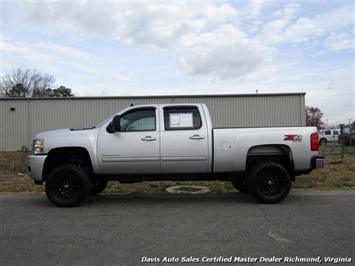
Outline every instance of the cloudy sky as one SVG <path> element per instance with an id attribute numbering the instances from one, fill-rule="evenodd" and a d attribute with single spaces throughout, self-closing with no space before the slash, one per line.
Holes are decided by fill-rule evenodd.
<path id="1" fill-rule="evenodd" d="M 355 4 L 353 0 L 341 1 L 259 1 L 108 1 L 104 0 L 96 1 L 1 1 L 1 76 L 8 74 L 14 69 L 35 69 L 56 77 L 56 85 L 70 87 L 76 96 L 105 96 L 205 94 L 239 94 L 274 93 L 306 92 L 306 104 L 320 108 L 329 124 L 348 123 L 348 119 L 355 120 L 354 41 Z"/>

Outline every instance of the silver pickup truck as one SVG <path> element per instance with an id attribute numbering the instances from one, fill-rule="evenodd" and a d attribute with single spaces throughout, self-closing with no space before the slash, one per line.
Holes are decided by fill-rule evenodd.
<path id="1" fill-rule="evenodd" d="M 317 129 L 313 127 L 234 128 L 213 128 L 208 108 L 205 104 L 155 104 L 149 105 L 131 106 L 111 117 L 96 127 L 90 128 L 56 130 L 37 134 L 33 141 L 33 155 L 28 157 L 28 168 L 30 176 L 37 185 L 45 182 L 46 195 L 51 202 L 58 206 L 66 207 L 77 206 L 89 195 L 97 195 L 106 188 L 108 181 L 114 180 L 124 183 L 161 180 L 220 180 L 231 181 L 236 189 L 249 193 L 261 203 L 278 203 L 286 197 L 296 176 L 309 173 L 314 169 L 323 167 L 323 157 L 318 155 L 319 146 Z"/>

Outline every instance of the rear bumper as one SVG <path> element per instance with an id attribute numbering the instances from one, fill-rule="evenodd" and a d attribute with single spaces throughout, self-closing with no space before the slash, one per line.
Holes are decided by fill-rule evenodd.
<path id="1" fill-rule="evenodd" d="M 316 155 L 318 156 L 313 156 L 311 159 L 311 168 L 314 169 L 323 168 L 324 166 L 324 157 L 322 156 L 320 156 Z"/>
<path id="2" fill-rule="evenodd" d="M 28 156 L 27 160 L 28 170 L 30 177 L 34 182 L 36 184 L 42 184 L 43 181 L 42 178 L 43 169 L 46 157 L 48 156 L 46 155 L 31 155 L 33 156 Z"/>

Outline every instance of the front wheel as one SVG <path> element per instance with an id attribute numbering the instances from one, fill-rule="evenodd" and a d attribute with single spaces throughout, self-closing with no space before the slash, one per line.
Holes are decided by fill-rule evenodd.
<path id="1" fill-rule="evenodd" d="M 250 192 L 254 198 L 263 203 L 277 203 L 283 200 L 288 194 L 291 188 L 291 178 L 289 172 L 281 165 L 277 163 L 273 162 L 264 162 L 256 165 L 250 172 L 248 176 L 248 187 Z"/>
<path id="2" fill-rule="evenodd" d="M 62 165 L 54 169 L 49 175 L 47 179 L 45 188 L 48 199 L 54 204 L 61 207 L 71 207 L 78 206 L 86 197 L 89 193 L 90 189 L 90 180 L 86 172 L 79 166 L 71 164 L 65 164 L 67 165 Z"/>

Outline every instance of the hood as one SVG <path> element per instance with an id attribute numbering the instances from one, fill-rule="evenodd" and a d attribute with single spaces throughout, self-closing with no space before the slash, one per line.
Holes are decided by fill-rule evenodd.
<path id="1" fill-rule="evenodd" d="M 65 135 L 70 134 L 71 130 L 69 129 L 59 129 L 61 130 L 57 130 L 47 131 L 36 134 L 35 138 L 37 139 L 40 138 L 45 138 L 57 136 L 61 136 Z"/>
<path id="2" fill-rule="evenodd" d="M 85 131 L 89 131 L 95 129 L 95 127 L 91 127 L 93 128 L 72 128 L 47 131 L 39 133 L 34 137 L 36 138 L 40 138 L 57 137 L 71 135 L 76 135 L 77 132 Z"/>
<path id="3" fill-rule="evenodd" d="M 44 148 L 43 149 L 44 153 L 48 153 L 51 149 L 63 147 L 83 147 L 88 149 L 92 149 L 95 145 L 99 128 L 93 128 L 89 129 L 64 129 L 42 132 L 36 135 L 34 139 L 44 139 L 43 144 Z"/>

